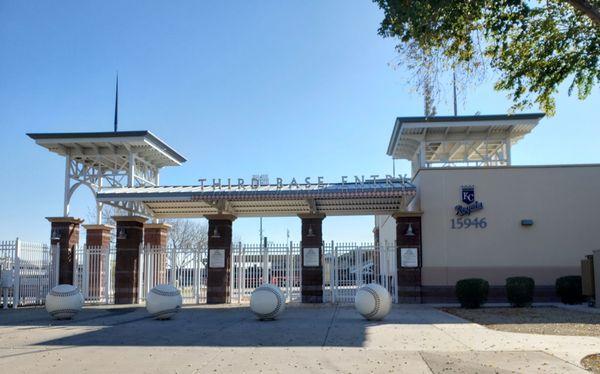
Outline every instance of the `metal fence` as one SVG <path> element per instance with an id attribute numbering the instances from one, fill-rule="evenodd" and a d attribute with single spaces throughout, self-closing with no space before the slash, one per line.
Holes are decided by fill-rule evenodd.
<path id="1" fill-rule="evenodd" d="M 0 283 L 2 290 L 3 304 L 5 308 L 10 304 L 14 309 L 18 306 L 40 305 L 44 303 L 45 297 L 49 290 L 57 283 L 58 275 L 58 251 L 45 244 L 24 241 L 17 238 L 13 241 L 0 241 Z"/>
<path id="2" fill-rule="evenodd" d="M 340 243 L 328 242 L 323 245 L 322 251 L 324 302 L 337 303 L 352 303 L 357 290 L 361 285 L 372 282 L 380 284 L 388 290 L 396 303 L 398 284 L 397 278 L 396 245 L 375 245 L 371 243 Z M 301 244 L 291 242 L 287 244 L 234 244 L 231 249 L 230 302 L 239 303 L 249 302 L 252 291 L 267 281 L 280 287 L 288 302 L 299 301 L 301 297 Z M 0 265 L 4 302 L 14 306 L 43 304 L 47 293 L 58 282 L 58 247 L 51 247 L 45 244 L 25 242 L 19 239 L 12 241 L 0 241 Z M 140 302 L 144 302 L 147 294 L 157 284 L 172 284 L 181 291 L 184 303 L 206 303 L 208 248 L 140 247 L 138 286 Z M 74 259 L 74 284 L 81 289 L 86 303 L 114 303 L 115 283 L 116 248 L 86 247 L 76 248 Z"/>
<path id="3" fill-rule="evenodd" d="M 338 243 L 330 242 L 324 244 L 323 251 L 324 302 L 339 303 L 353 303 L 357 289 L 364 284 L 375 283 L 382 285 L 391 293 L 393 302 L 397 304 L 397 293 L 398 285 L 397 281 L 396 250 L 396 245 L 375 245 L 371 243 Z"/>
<path id="4" fill-rule="evenodd" d="M 265 245 L 237 243 L 231 246 L 231 267 L 229 284 L 230 290 L 230 302 L 244 303 L 249 301 L 252 291 L 265 282 L 269 282 L 278 285 L 284 293 L 287 300 L 291 301 L 300 300 L 301 269 L 300 248 L 299 244 L 271 244 Z M 180 290 L 184 303 L 206 303 L 208 252 L 207 247 L 192 248 L 143 247 L 141 251 L 140 262 L 140 301 L 144 301 L 148 291 L 158 284 L 172 284 Z"/>
<path id="5" fill-rule="evenodd" d="M 232 247 L 232 267 L 230 285 L 231 302 L 249 302 L 252 291 L 264 283 L 272 283 L 280 288 L 289 302 L 300 300 L 301 270 L 300 244 L 290 242 L 289 244 L 281 244 L 269 243 L 265 245 L 255 244 L 245 244 L 239 243 Z"/>
<path id="6" fill-rule="evenodd" d="M 76 248 L 74 262 L 74 283 L 81 291 L 84 297 L 85 303 L 98 304 L 102 303 L 109 304 L 114 302 L 114 279 L 116 259 L 116 247 L 83 246 Z"/>
<path id="7" fill-rule="evenodd" d="M 187 248 L 144 247 L 141 249 L 140 264 L 140 290 L 139 297 L 140 301 L 144 301 L 148 292 L 158 284 L 171 284 L 179 289 L 184 303 L 202 303 L 206 302 L 206 295 L 208 251 L 206 247 Z"/>

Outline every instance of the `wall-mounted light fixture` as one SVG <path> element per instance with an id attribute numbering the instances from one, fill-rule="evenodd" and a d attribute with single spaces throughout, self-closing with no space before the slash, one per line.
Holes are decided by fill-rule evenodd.
<path id="1" fill-rule="evenodd" d="M 534 223 L 532 219 L 522 219 L 521 221 L 521 225 L 524 226 L 532 226 Z"/>
<path id="2" fill-rule="evenodd" d="M 51 240 L 60 240 L 61 238 L 61 230 L 57 229 L 52 229 L 51 232 Z"/>
<path id="3" fill-rule="evenodd" d="M 412 237 L 410 236 L 415 236 L 415 234 L 413 230 L 412 224 L 410 223 L 409 223 L 406 231 L 404 235 L 407 236 Z"/>
<path id="4" fill-rule="evenodd" d="M 221 238 L 220 234 L 216 226 L 215 227 L 213 231 L 213 235 L 212 233 L 211 238 Z"/>
<path id="5" fill-rule="evenodd" d="M 307 232 L 307 237 L 314 237 L 315 235 L 313 231 L 312 225 L 309 225 Z"/>
<path id="6" fill-rule="evenodd" d="M 127 233 L 125 229 L 123 228 L 119 228 L 117 231 L 117 239 L 127 239 Z"/>

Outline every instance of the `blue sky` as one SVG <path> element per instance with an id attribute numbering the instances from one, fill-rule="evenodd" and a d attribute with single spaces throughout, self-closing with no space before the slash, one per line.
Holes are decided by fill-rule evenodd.
<path id="1" fill-rule="evenodd" d="M 162 184 L 195 184 L 198 178 L 248 177 L 259 172 L 282 177 L 324 176 L 327 181 L 337 181 L 341 175 L 390 174 L 392 163 L 385 153 L 395 116 L 423 115 L 422 98 L 410 91 L 407 72 L 388 66 L 395 59 L 394 41 L 377 36 L 377 29 L 382 13 L 371 1 L 184 1 L 172 2 L 104 1 L 100 2 L 0 1 L 0 149 L 2 160 L 0 167 L 2 210 L 0 217 L 0 241 L 18 236 L 28 240 L 47 241 L 50 229 L 44 217 L 62 214 L 64 160 L 42 149 L 25 136 L 25 132 L 110 131 L 112 127 L 115 70 L 120 72 L 120 130 L 151 130 L 190 160 L 183 166 L 162 171 Z M 513 149 L 513 164 L 600 163 L 596 142 L 600 135 L 600 95 L 597 88 L 585 102 L 567 96 L 565 87 L 558 96 L 556 117 L 544 119 L 538 128 Z M 325 240 L 364 241 L 372 239 L 372 217 L 330 217 L 325 220 Z M 506 113 L 510 105 L 504 93 L 492 91 L 492 79 L 468 94 L 459 114 L 483 114 Z M 299 218 L 269 218 L 264 220 L 267 237 L 275 241 L 284 241 L 289 227 L 292 240 L 299 240 Z M 238 219 L 234 225 L 235 234 L 249 242 L 258 240 L 258 219 Z M 81 188 L 74 197 L 72 215 L 87 218 L 93 203 L 91 193 Z M 438 114 L 451 114 L 451 106 L 444 102 L 438 105 Z M 408 163 L 398 162 L 397 171 L 409 173 Z"/>

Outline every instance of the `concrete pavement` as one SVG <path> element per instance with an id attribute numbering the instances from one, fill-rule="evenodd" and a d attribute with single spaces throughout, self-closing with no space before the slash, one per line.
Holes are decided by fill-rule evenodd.
<path id="1" fill-rule="evenodd" d="M 53 322 L 42 308 L 0 311 L 0 362 L 15 372 L 130 372 L 178 372 L 182 373 L 231 372 L 378 372 L 436 373 L 445 372 L 524 372 L 571 373 L 584 372 L 578 361 L 587 354 L 600 352 L 600 337 L 571 337 L 510 333 L 491 330 L 427 306 L 397 305 L 383 322 L 364 321 L 351 307 L 313 306 L 290 306 L 279 320 L 268 322 L 257 321 L 246 307 L 230 306 L 201 306 L 185 307 L 172 321 L 156 321 L 149 318 L 143 308 L 130 306 L 120 307 L 88 307 L 71 322 Z"/>

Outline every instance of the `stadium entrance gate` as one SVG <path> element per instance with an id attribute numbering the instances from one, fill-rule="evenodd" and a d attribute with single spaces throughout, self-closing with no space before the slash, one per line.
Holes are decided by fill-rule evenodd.
<path id="1" fill-rule="evenodd" d="M 362 285 L 368 283 L 378 283 L 386 288 L 397 303 L 396 247 L 366 243 L 342 243 L 328 242 L 323 244 L 323 301 L 330 303 L 352 303 L 357 289 Z M 286 243 L 253 244 L 237 243 L 231 247 L 231 270 L 229 280 L 230 294 L 229 303 L 248 303 L 253 290 L 266 282 L 279 286 L 288 302 L 297 302 L 301 300 L 302 269 L 300 243 Z M 193 248 L 158 247 L 144 246 L 140 248 L 140 263 L 138 276 L 139 288 L 139 302 L 143 302 L 150 289 L 159 284 L 172 284 L 180 290 L 185 304 L 200 304 L 206 302 L 207 284 L 208 248 L 204 246 Z M 83 247 L 75 252 L 75 284 L 81 289 L 87 304 L 105 303 L 110 304 L 114 302 L 115 248 Z"/>

